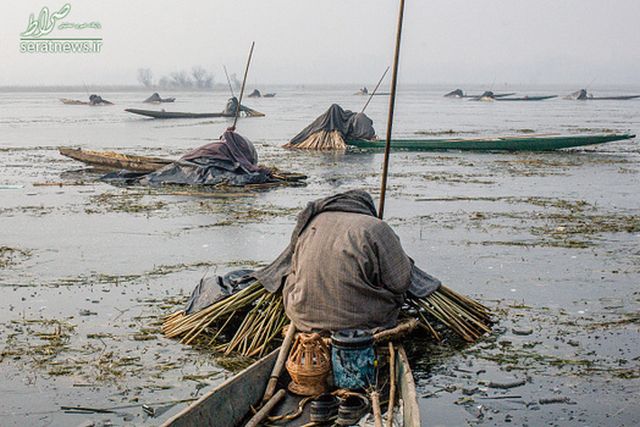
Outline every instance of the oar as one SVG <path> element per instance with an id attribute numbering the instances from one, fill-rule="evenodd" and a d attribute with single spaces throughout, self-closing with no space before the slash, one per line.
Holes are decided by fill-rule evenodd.
<path id="1" fill-rule="evenodd" d="M 252 42 L 249 54 L 244 72 L 243 80 L 240 94 L 236 110 L 234 121 L 231 129 L 235 129 L 236 125 L 239 115 L 244 91 L 249 68 L 255 43 L 256 42 Z"/>
<path id="2" fill-rule="evenodd" d="M 385 148 L 379 206 L 378 214 L 380 219 L 383 219 L 384 211 L 387 179 L 390 149 L 395 102 L 400 49 L 402 29 L 405 0 L 400 0 L 399 12 L 397 26 L 396 41 L 394 57 L 390 96 Z"/>
<path id="3" fill-rule="evenodd" d="M 228 84 L 232 97 L 235 97 L 232 85 L 230 81 L 230 79 L 225 65 L 223 65 L 224 70 Z"/>
<path id="4" fill-rule="evenodd" d="M 373 91 L 366 102 L 361 111 L 361 113 L 365 113 L 364 112 L 372 99 L 383 80 L 387 73 L 390 67 L 387 67 L 382 76 L 375 87 Z"/>

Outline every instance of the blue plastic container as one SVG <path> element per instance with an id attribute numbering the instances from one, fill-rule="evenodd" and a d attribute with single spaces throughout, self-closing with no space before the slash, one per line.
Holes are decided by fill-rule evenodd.
<path id="1" fill-rule="evenodd" d="M 334 383 L 336 387 L 354 390 L 364 389 L 374 383 L 375 377 L 375 354 L 373 344 L 373 336 L 369 331 L 352 329 L 338 331 L 334 333 L 331 338 L 332 344 L 332 364 Z"/>

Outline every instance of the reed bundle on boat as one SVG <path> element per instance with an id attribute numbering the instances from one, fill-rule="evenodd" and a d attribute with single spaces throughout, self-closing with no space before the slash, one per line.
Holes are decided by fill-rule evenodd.
<path id="1" fill-rule="evenodd" d="M 283 146 L 285 148 L 291 148 L 309 150 L 317 150 L 322 151 L 327 150 L 331 151 L 336 150 L 347 150 L 347 145 L 341 132 L 337 130 L 330 131 L 322 130 L 313 134 L 303 141 L 296 144 L 292 144 L 288 143 Z"/>
<path id="2" fill-rule="evenodd" d="M 181 310 L 167 317 L 163 325 L 163 333 L 170 338 L 179 338 L 183 344 L 203 343 L 226 356 L 233 354 L 249 357 L 260 357 L 270 350 L 274 339 L 281 335 L 284 325 L 288 323 L 283 304 L 282 295 L 278 292 L 272 294 L 262 287 L 260 283 L 256 282 L 249 286 L 195 313 L 187 314 Z M 491 330 L 491 313 L 489 309 L 475 300 L 459 294 L 442 285 L 437 291 L 424 298 L 409 297 L 404 310 L 404 314 L 418 319 L 420 327 L 429 333 L 432 338 L 439 341 L 443 338 L 438 331 L 442 326 L 471 343 Z"/>

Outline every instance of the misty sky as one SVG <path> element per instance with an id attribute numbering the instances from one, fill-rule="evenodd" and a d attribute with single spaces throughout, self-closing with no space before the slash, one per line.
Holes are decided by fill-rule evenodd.
<path id="1" fill-rule="evenodd" d="M 150 0 L 3 0 L 0 7 L 0 85 L 135 84 L 137 68 L 150 67 L 156 77 L 200 65 L 214 72 L 217 84 L 224 81 L 222 63 L 240 76 L 251 40 L 257 41 L 249 80 L 251 84 L 278 83 L 360 83 L 372 85 L 391 61 L 397 13 L 397 0 L 208 0 L 186 1 Z M 640 84 L 640 1 L 636 0 L 407 0 L 400 72 L 401 83 L 559 83 L 585 86 L 594 81 L 598 84 Z M 25 54 L 19 52 L 19 34 L 26 29 L 29 14 L 39 12 L 42 5 L 56 11 L 67 2 L 72 5 L 71 13 L 63 21 L 80 22 L 99 21 L 102 26 L 103 48 L 100 54 Z"/>

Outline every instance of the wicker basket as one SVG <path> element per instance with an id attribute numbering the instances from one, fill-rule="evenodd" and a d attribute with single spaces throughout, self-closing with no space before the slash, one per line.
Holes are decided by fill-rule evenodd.
<path id="1" fill-rule="evenodd" d="M 286 363 L 286 368 L 292 380 L 287 388 L 292 392 L 299 395 L 308 396 L 316 395 L 324 392 L 327 388 L 326 380 L 331 370 L 330 351 L 321 336 L 316 333 L 309 334 L 303 333 L 299 333 L 293 345 L 288 359 Z"/>

